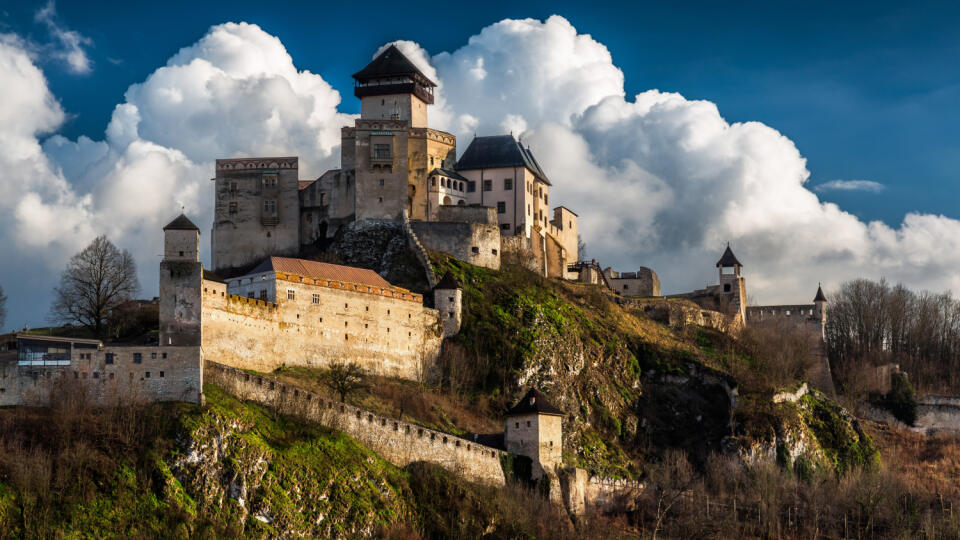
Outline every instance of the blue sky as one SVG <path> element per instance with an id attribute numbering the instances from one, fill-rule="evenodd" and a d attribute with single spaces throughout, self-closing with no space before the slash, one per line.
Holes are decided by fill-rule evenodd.
<path id="1" fill-rule="evenodd" d="M 761 302 L 805 302 L 821 281 L 827 289 L 855 277 L 886 278 L 917 288 L 960 293 L 960 183 L 957 178 L 960 137 L 960 4 L 711 3 L 602 5 L 596 3 L 488 2 L 422 12 L 385 3 L 164 2 L 123 4 L 90 2 L 8 2 L 0 5 L 0 66 L 7 66 L 5 85 L 0 85 L 0 147 L 0 189 L 0 251 L 18 255 L 0 260 L 0 284 L 10 297 L 8 328 L 23 321 L 42 325 L 52 283 L 70 255 L 97 234 L 105 234 L 137 256 L 144 296 L 155 295 L 159 229 L 183 204 L 207 236 L 212 218 L 209 181 L 214 158 L 275 152 L 300 155 L 302 178 L 338 165 L 339 130 L 358 110 L 350 75 L 368 62 L 378 47 L 395 40 L 409 40 L 404 50 L 443 84 L 430 125 L 456 133 L 461 152 L 473 133 L 522 132 L 555 184 L 550 199 L 578 211 L 589 255 L 622 271 L 649 265 L 659 273 L 664 292 L 682 292 L 714 281 L 713 263 L 728 240 L 747 267 L 749 295 Z"/>
<path id="2" fill-rule="evenodd" d="M 357 113 L 359 102 L 351 97 L 351 75 L 380 44 L 397 39 L 415 40 L 431 53 L 454 50 L 483 27 L 504 18 L 544 18 L 556 13 L 565 17 L 582 33 L 590 34 L 610 49 L 615 64 L 624 71 L 627 96 L 652 88 L 716 102 L 727 121 L 763 121 L 791 138 L 808 160 L 812 185 L 838 179 L 867 179 L 887 186 L 883 193 L 821 191 L 821 198 L 835 202 L 863 219 L 879 219 L 896 226 L 906 212 L 918 210 L 960 218 L 956 202 L 960 193 L 960 107 L 960 3 L 807 3 L 791 6 L 767 2 L 721 3 L 634 3 L 598 8 L 593 3 L 523 2 L 486 2 L 424 14 L 412 9 L 394 9 L 395 3 L 365 2 L 360 24 L 355 3 L 177 2 L 173 3 L 59 2 L 56 7 L 61 23 L 91 38 L 92 73 L 79 76 L 56 68 L 45 70 L 52 90 L 72 116 L 59 132 L 69 137 L 102 135 L 112 110 L 130 84 L 142 80 L 180 48 L 197 40 L 212 25 L 228 21 L 252 21 L 282 40 L 299 68 L 319 73 L 345 96 L 341 110 Z M 33 16 L 46 2 L 18 2 L 3 6 L 3 29 L 44 40 L 45 29 Z"/>

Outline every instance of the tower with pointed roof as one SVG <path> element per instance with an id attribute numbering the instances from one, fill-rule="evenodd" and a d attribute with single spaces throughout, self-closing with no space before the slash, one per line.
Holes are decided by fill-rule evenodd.
<path id="1" fill-rule="evenodd" d="M 535 388 L 531 388 L 517 404 L 506 412 L 505 420 L 504 444 L 508 452 L 529 457 L 534 462 L 533 478 L 538 479 L 545 472 L 554 472 L 562 463 L 562 422 L 564 413 L 548 401 L 544 395 Z"/>
<path id="2" fill-rule="evenodd" d="M 738 314 L 743 322 L 746 323 L 746 291 L 745 280 L 742 276 L 742 265 L 733 252 L 728 242 L 724 252 L 716 264 L 719 276 L 719 293 L 721 308 L 729 314 Z"/>
<path id="3" fill-rule="evenodd" d="M 199 228 L 182 213 L 163 228 L 164 234 L 164 256 L 160 264 L 159 289 L 159 318 L 160 324 L 159 345 L 164 346 L 201 346 L 201 294 L 203 274 L 202 266 L 199 260 Z"/>
<path id="4" fill-rule="evenodd" d="M 355 82 L 355 96 L 361 99 L 361 115 L 352 127 L 342 128 L 341 162 L 342 170 L 355 170 L 355 219 L 378 219 L 399 220 L 405 211 L 411 219 L 428 219 L 428 175 L 436 168 L 454 168 L 456 143 L 454 135 L 428 128 L 428 108 L 434 101 L 433 91 L 436 86 L 396 45 L 391 45 L 382 51 L 365 67 L 353 75 Z"/>
<path id="5" fill-rule="evenodd" d="M 818 288 L 815 297 L 813 301 L 815 306 L 815 313 L 820 322 L 820 331 L 821 339 L 825 339 L 825 328 L 827 320 L 827 299 L 822 290 L 822 286 L 818 282 Z"/>

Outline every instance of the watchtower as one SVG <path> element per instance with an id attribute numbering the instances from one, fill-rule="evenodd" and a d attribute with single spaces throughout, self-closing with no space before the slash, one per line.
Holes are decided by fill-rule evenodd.
<path id="1" fill-rule="evenodd" d="M 816 316 L 820 321 L 820 327 L 821 339 L 825 339 L 825 327 L 827 320 L 827 300 L 823 292 L 820 284 L 818 282 L 818 288 L 814 299 L 815 311 Z"/>
<path id="2" fill-rule="evenodd" d="M 428 106 L 434 103 L 434 83 L 395 46 L 390 45 L 355 75 L 355 96 L 361 99 L 361 115 L 352 127 L 342 128 L 341 165 L 344 170 L 355 169 L 355 218 L 400 220 L 405 209 L 410 219 L 427 219 L 427 176 L 434 168 L 453 167 L 455 160 L 455 139 L 453 135 L 428 128 Z"/>
<path id="3" fill-rule="evenodd" d="M 531 388 L 523 398 L 506 413 L 504 439 L 506 451 L 530 457 L 534 463 L 533 478 L 538 479 L 546 472 L 553 471 L 562 464 L 562 421 L 564 413 L 553 405 L 535 388 Z"/>
<path id="4" fill-rule="evenodd" d="M 728 243 L 724 252 L 716 264 L 718 269 L 721 307 L 725 307 L 726 311 L 732 315 L 739 314 L 742 322 L 746 322 L 746 300 L 745 281 L 741 274 L 742 270 L 742 265 L 736 257 Z"/>
<path id="5" fill-rule="evenodd" d="M 179 216 L 164 227 L 164 257 L 160 264 L 159 289 L 159 315 L 160 331 L 159 346 L 201 346 L 201 296 L 203 270 L 199 258 L 199 228 L 183 214 Z"/>
<path id="6" fill-rule="evenodd" d="M 448 271 L 441 281 L 434 287 L 434 307 L 439 311 L 441 320 L 443 327 L 443 338 L 455 335 L 460 331 L 462 320 L 462 290 L 461 286 L 454 276 Z"/>

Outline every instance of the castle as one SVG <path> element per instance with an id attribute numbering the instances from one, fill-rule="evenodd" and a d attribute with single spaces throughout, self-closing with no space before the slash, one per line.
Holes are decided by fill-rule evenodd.
<path id="1" fill-rule="evenodd" d="M 498 269 L 503 251 L 515 251 L 523 261 L 547 277 L 602 284 L 621 297 L 660 297 L 660 278 L 650 268 L 618 273 L 595 262 L 578 261 L 578 215 L 564 206 L 549 207 L 549 189 L 553 185 L 528 147 L 510 135 L 474 137 L 458 161 L 455 136 L 427 127 L 435 85 L 393 45 L 353 76 L 362 114 L 341 136 L 341 167 L 310 181 L 299 180 L 298 157 L 226 158 L 215 161 L 215 218 L 210 236 L 213 273 L 199 259 L 200 229 L 183 213 L 164 227 L 164 255 L 160 263 L 158 344 L 154 346 L 113 346 L 92 340 L 21 334 L 0 339 L 0 406 L 48 403 L 58 383 L 76 379 L 101 403 L 132 396 L 145 400 L 202 402 L 205 369 L 212 369 L 213 379 L 253 398 L 274 397 L 274 384 L 244 370 L 267 373 L 284 366 L 323 367 L 342 360 L 364 366 L 372 374 L 424 381 L 435 367 L 443 340 L 459 333 L 462 324 L 462 286 L 449 274 L 436 281 L 424 248 L 443 252 L 477 266 Z M 400 222 L 429 278 L 424 295 L 392 284 L 374 271 L 298 258 L 305 248 L 322 243 L 359 222 Z M 813 329 L 821 342 L 826 321 L 826 299 L 819 288 L 812 305 L 748 306 L 742 265 L 728 245 L 717 264 L 718 284 L 676 296 L 731 321 L 730 328 L 781 321 Z M 533 388 L 506 414 L 501 449 L 531 458 L 534 478 L 553 475 L 562 465 L 562 413 Z M 438 463 L 453 466 L 483 462 L 475 477 L 487 481 L 499 474 L 499 451 L 450 436 L 451 445 L 434 451 Z M 390 434 L 367 442 L 398 461 L 423 457 L 436 439 L 447 445 L 448 436 L 408 425 L 401 433 L 423 440 L 401 452 L 392 441 L 401 435 L 399 421 Z M 338 406 L 346 429 L 363 440 L 367 429 L 360 424 L 374 425 L 374 415 Z M 377 417 L 380 428 L 388 429 L 388 419 Z"/>
<path id="2" fill-rule="evenodd" d="M 577 260 L 577 214 L 563 206 L 549 207 L 550 181 L 529 149 L 511 135 L 475 137 L 458 161 L 455 135 L 428 127 L 428 108 L 434 101 L 435 84 L 392 44 L 355 75 L 355 96 L 361 99 L 361 115 L 352 126 L 341 130 L 341 168 L 328 171 L 312 181 L 298 179 L 298 157 L 217 159 L 215 182 L 215 217 L 211 234 L 212 270 L 226 276 L 245 271 L 268 256 L 296 257 L 302 248 L 331 237 L 344 225 L 365 220 L 411 221 L 411 229 L 425 248 L 445 252 L 480 266 L 498 269 L 502 247 L 501 237 L 515 237 L 509 244 L 530 252 L 543 275 L 565 277 L 567 265 Z"/>

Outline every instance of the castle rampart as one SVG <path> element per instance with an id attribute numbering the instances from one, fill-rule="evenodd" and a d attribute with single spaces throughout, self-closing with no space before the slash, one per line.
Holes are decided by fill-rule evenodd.
<path id="1" fill-rule="evenodd" d="M 270 378 L 215 363 L 207 362 L 207 382 L 221 386 L 238 397 L 271 406 L 281 412 L 325 425 L 345 432 L 389 462 L 402 467 L 417 461 L 434 463 L 460 474 L 468 480 L 485 484 L 500 486 L 506 482 L 500 460 L 506 452 L 448 434 L 380 415 L 342 403 L 331 401 L 306 390 Z"/>

